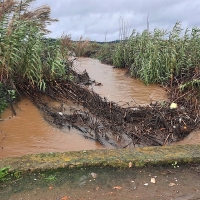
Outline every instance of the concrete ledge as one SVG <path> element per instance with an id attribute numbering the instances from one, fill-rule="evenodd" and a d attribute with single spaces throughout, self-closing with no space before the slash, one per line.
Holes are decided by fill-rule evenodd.
<path id="1" fill-rule="evenodd" d="M 61 153 L 44 153 L 33 155 L 28 155 L 20 157 L 8 158 L 0 158 L 0 168 L 9 166 L 11 171 L 19 171 L 23 172 L 32 171 L 39 171 L 55 169 L 62 168 L 83 167 L 102 166 L 107 166 L 128 168 L 131 161 L 133 167 L 141 167 L 149 165 L 156 165 L 171 164 L 176 161 L 180 164 L 185 163 L 200 163 L 200 145 L 181 145 L 179 146 L 153 147 L 134 148 L 130 149 L 99 150 L 77 151 Z"/>

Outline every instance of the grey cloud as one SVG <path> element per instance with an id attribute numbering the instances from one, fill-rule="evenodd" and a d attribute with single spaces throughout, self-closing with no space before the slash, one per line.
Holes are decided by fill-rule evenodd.
<path id="1" fill-rule="evenodd" d="M 96 41 L 104 41 L 106 32 L 107 34 L 107 40 L 114 40 L 119 38 L 119 25 L 120 17 L 131 29 L 135 29 L 138 31 L 143 31 L 146 27 L 147 15 L 149 14 L 150 29 L 158 28 L 171 29 L 177 21 L 182 22 L 183 26 L 188 27 L 199 26 L 198 16 L 200 12 L 200 0 L 151 0 L 60 0 L 56 1 L 42 0 L 34 2 L 36 6 L 46 4 L 50 5 L 52 12 L 52 17 L 59 19 L 59 22 L 53 24 L 49 27 L 52 32 L 50 36 L 53 37 L 60 37 L 64 31 L 66 33 L 71 33 L 73 39 L 76 39 L 82 35 Z"/>

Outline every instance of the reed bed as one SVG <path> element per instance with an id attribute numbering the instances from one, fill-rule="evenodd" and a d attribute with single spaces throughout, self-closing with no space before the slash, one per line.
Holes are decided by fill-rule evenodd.
<path id="1" fill-rule="evenodd" d="M 20 94 L 16 91 L 18 84 L 34 85 L 38 86 L 41 90 L 45 90 L 47 81 L 59 79 L 67 79 L 66 74 L 67 69 L 64 62 L 66 59 L 67 52 L 62 49 L 59 40 L 53 42 L 45 38 L 45 34 L 51 32 L 45 27 L 49 24 L 57 20 L 50 17 L 51 12 L 50 7 L 45 5 L 34 9 L 30 8 L 30 4 L 35 0 L 25 0 L 21 1 L 13 0 L 5 0 L 0 3 L 0 97 L 3 96 L 0 100 L 0 114 L 8 104 L 9 104 L 14 100 L 16 96 L 15 94 Z"/>
<path id="2" fill-rule="evenodd" d="M 129 38 L 130 39 L 123 40 L 117 45 L 113 55 L 113 62 L 114 66 L 119 67 L 125 67 L 130 68 L 130 72 L 132 76 L 141 79 L 145 84 L 154 83 L 164 84 L 170 81 L 173 82 L 174 77 L 182 77 L 191 71 L 198 70 L 200 65 L 200 29 L 196 27 L 192 28 L 191 30 L 187 29 L 183 30 L 180 23 L 177 22 L 171 31 L 156 29 L 152 32 L 145 30 L 141 33 L 138 33 L 134 30 Z M 199 80 L 195 80 L 195 82 L 191 80 L 181 87 L 192 85 L 199 84 Z"/>

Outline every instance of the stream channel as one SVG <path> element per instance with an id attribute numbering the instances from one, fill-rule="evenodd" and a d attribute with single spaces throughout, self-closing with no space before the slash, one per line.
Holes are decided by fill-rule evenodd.
<path id="1" fill-rule="evenodd" d="M 48 124 L 43 118 L 40 112 L 28 99 L 24 98 L 15 107 L 18 116 L 11 117 L 12 112 L 8 109 L 3 113 L 1 117 L 3 121 L 0 122 L 0 157 L 12 157 L 21 156 L 27 154 L 32 154 L 46 152 L 56 152 L 73 151 L 105 148 L 101 146 L 101 145 L 94 141 L 89 139 L 85 139 L 78 130 L 74 129 L 69 130 L 59 129 Z M 102 84 L 93 85 L 92 89 L 103 97 L 115 102 L 122 106 L 131 105 L 148 104 L 153 101 L 167 101 L 166 91 L 162 88 L 156 85 L 150 85 L 146 86 L 140 81 L 125 75 L 127 70 L 114 68 L 108 65 L 102 64 L 97 60 L 89 58 L 77 58 L 74 64 L 75 69 L 80 72 L 87 71 L 91 79 Z M 194 132 L 182 141 L 178 142 L 178 144 L 191 144 L 200 143 L 200 132 Z M 77 106 L 69 102 L 68 109 L 78 108 Z"/>

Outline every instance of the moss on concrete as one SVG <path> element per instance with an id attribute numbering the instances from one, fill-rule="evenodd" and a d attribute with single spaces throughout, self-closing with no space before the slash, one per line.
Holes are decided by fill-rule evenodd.
<path id="1" fill-rule="evenodd" d="M 185 163 L 200 163 L 200 145 L 182 145 L 178 146 L 152 147 L 135 148 L 129 149 L 96 150 L 80 151 L 67 152 L 63 153 L 44 153 L 33 155 L 26 155 L 21 157 L 9 158 L 0 158 L 0 168 L 10 166 L 10 171 L 17 171 L 19 170 L 23 172 L 30 171 L 39 171 L 55 169 L 62 168 L 85 167 L 100 166 L 104 166 L 121 167 L 126 168 L 130 167 L 129 163 L 131 162 L 133 167 L 142 167 L 148 165 L 155 165 L 172 164 L 177 160 L 178 164 Z"/>

